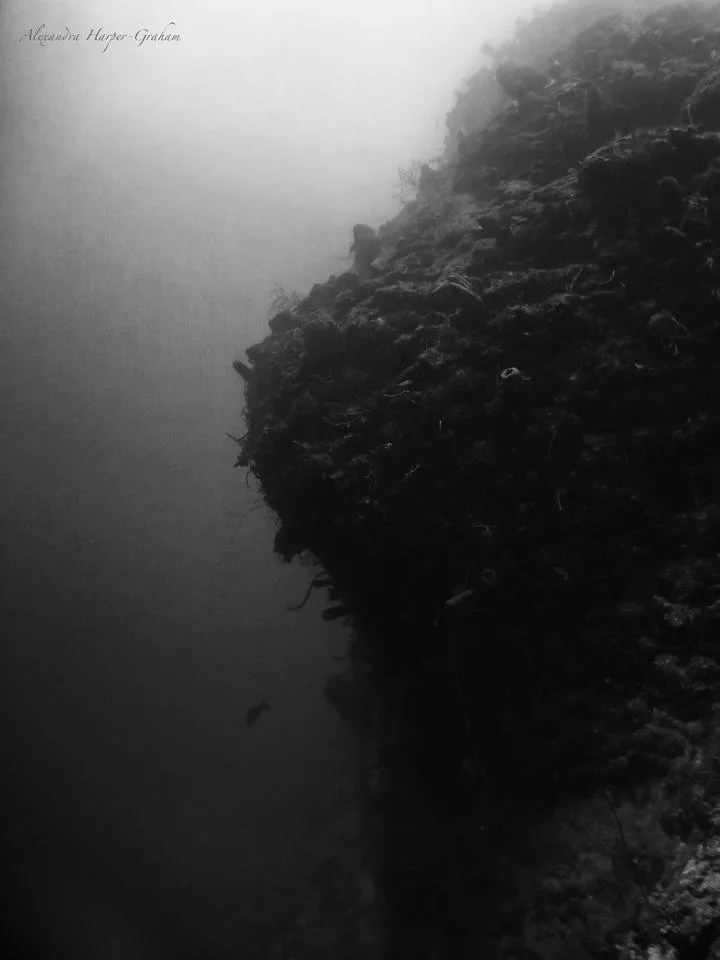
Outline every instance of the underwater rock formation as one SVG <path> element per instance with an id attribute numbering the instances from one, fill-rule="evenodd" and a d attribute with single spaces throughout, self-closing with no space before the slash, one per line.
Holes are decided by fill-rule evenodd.
<path id="1" fill-rule="evenodd" d="M 491 783 L 501 809 L 522 807 L 521 821 L 536 825 L 540 806 L 574 793 L 591 799 L 540 847 L 540 831 L 522 838 L 533 862 L 525 867 L 523 893 L 484 887 L 487 944 L 506 944 L 504 930 L 526 927 L 525 945 L 549 960 L 567 956 L 688 957 L 720 918 L 720 900 L 709 888 L 720 828 L 717 757 L 720 693 L 720 459 L 720 123 L 717 110 L 720 4 L 673 5 L 645 15 L 583 20 L 575 34 L 537 44 L 542 63 L 526 63 L 509 48 L 507 58 L 535 72 L 501 75 L 508 95 L 524 96 L 512 83 L 535 77 L 519 109 L 500 95 L 492 69 L 473 87 L 485 120 L 453 147 L 429 188 L 378 231 L 374 264 L 317 285 L 296 308 L 273 317 L 270 336 L 247 351 L 253 366 L 247 385 L 248 432 L 242 450 L 284 526 L 275 547 L 287 560 L 306 549 L 322 563 L 366 638 L 359 653 L 396 681 L 403 717 L 397 752 L 430 805 L 456 813 L 470 805 L 466 772 L 483 768 L 474 781 Z M 354 710 L 337 680 L 328 693 L 348 715 Z M 517 49 L 531 49 L 533 20 Z M 446 902 L 444 921 L 461 934 Z"/>
<path id="2" fill-rule="evenodd" d="M 371 262 L 381 253 L 381 243 L 373 229 L 365 224 L 356 224 L 353 228 L 353 242 L 349 252 L 354 254 L 354 264 L 356 273 L 361 280 L 369 278 L 372 274 Z"/>

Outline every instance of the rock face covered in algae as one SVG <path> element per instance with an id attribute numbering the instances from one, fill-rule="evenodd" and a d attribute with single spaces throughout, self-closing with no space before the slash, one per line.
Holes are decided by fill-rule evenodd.
<path id="1" fill-rule="evenodd" d="M 447 161 L 422 173 L 417 197 L 377 232 L 377 255 L 362 272 L 332 277 L 270 321 L 270 336 L 247 351 L 247 433 L 240 458 L 260 479 L 265 499 L 283 521 L 275 549 L 287 559 L 308 550 L 333 578 L 332 595 L 361 631 L 353 655 L 369 664 L 382 692 L 378 738 L 390 781 L 379 826 L 375 878 L 383 894 L 392 956 L 672 957 L 698 960 L 710 954 L 718 931 L 720 617 L 720 5 L 677 4 L 626 16 L 575 3 L 533 17 L 470 82 L 449 116 Z M 330 692 L 348 714 L 360 708 L 339 680 Z"/>

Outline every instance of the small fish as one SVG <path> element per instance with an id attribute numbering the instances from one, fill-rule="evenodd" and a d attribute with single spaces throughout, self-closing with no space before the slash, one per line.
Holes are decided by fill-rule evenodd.
<path id="1" fill-rule="evenodd" d="M 246 725 L 251 725 L 256 721 L 264 710 L 269 710 L 269 705 L 266 698 L 263 702 L 258 705 L 251 707 L 246 714 Z"/>

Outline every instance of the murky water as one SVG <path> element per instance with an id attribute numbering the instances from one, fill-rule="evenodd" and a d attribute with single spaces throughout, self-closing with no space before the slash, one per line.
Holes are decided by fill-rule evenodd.
<path id="1" fill-rule="evenodd" d="M 249 957 L 265 931 L 280 923 L 295 872 L 308 863 L 318 838 L 307 823 L 351 769 L 352 755 L 339 721 L 322 698 L 322 685 L 346 644 L 342 627 L 322 622 L 320 596 L 296 614 L 284 610 L 301 599 L 314 569 L 283 565 L 270 551 L 276 524 L 233 464 L 237 450 L 224 433 L 242 433 L 243 388 L 230 363 L 262 331 L 268 277 L 281 274 L 280 252 L 254 287 L 253 226 L 223 219 L 224 198 L 204 183 L 189 184 L 182 205 L 173 201 L 182 179 L 143 168 L 147 153 L 118 156 L 104 143 L 77 143 L 56 128 L 48 111 L 54 92 L 45 86 L 4 111 L 2 238 L 2 575 L 3 845 L 17 955 L 42 958 Z M 267 696 L 271 707 L 251 729 L 245 726 L 245 710 Z"/>
<path id="2" fill-rule="evenodd" d="M 306 818 L 326 797 L 350 761 L 339 724 L 322 700 L 321 687 L 344 643 L 342 630 L 319 619 L 320 597 L 292 615 L 283 608 L 301 598 L 313 569 L 283 566 L 270 554 L 274 523 L 233 465 L 234 448 L 223 432 L 241 431 L 242 386 L 231 369 L 230 330 L 216 327 L 194 291 L 180 288 L 151 298 L 137 291 L 146 278 L 135 272 L 122 283 L 108 270 L 68 262 L 12 262 L 16 276 L 3 289 L 13 308 L 4 359 L 3 569 L 6 625 L 3 670 L 5 786 L 16 815 L 9 833 L 23 825 L 19 854 L 33 865 L 22 898 L 34 928 L 46 926 L 45 908 L 66 915 L 58 924 L 59 943 L 66 923 L 90 938 L 108 910 L 127 910 L 127 924 L 155 926 L 155 899 L 169 931 L 188 931 L 218 951 L 243 940 L 238 908 L 244 886 L 285 871 L 307 851 Z M 244 726 L 245 709 L 267 695 L 272 707 L 252 729 Z M 148 317 L 148 325 L 123 326 L 133 303 Z M 192 346 L 202 324 L 202 351 Z"/>
<path id="3" fill-rule="evenodd" d="M 42 960 L 259 958 L 294 898 L 303 898 L 301 874 L 322 852 L 317 828 L 351 778 L 354 750 L 321 691 L 347 641 L 341 626 L 321 621 L 319 595 L 294 614 L 284 608 L 301 600 L 313 569 L 283 565 L 270 553 L 275 524 L 233 463 L 237 449 L 224 433 L 242 434 L 242 386 L 230 363 L 265 332 L 267 303 L 276 281 L 301 291 L 345 269 L 353 222 L 380 223 L 396 210 L 392 184 L 400 164 L 436 153 L 462 61 L 474 65 L 489 13 L 473 2 L 426 4 L 420 17 L 411 3 L 357 9 L 331 3 L 197 4 L 138 0 L 8 0 L 0 6 L 0 431 L 2 700 L 0 846 L 5 879 L 13 885 L 5 930 L 16 933 L 16 957 Z M 173 19 L 183 38 L 179 44 L 114 43 L 106 53 L 88 35 L 161 26 Z M 244 725 L 246 708 L 268 697 L 271 707 L 251 729 Z M 319 893 L 305 908 L 321 928 L 330 924 Z M 41 44 L 29 34 L 67 30 L 79 39 Z M 356 842 L 341 826 L 339 850 Z"/>

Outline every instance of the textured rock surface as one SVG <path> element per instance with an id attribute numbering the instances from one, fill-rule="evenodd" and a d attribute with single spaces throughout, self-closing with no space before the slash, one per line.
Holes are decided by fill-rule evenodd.
<path id="1" fill-rule="evenodd" d="M 555 20 L 555 46 L 543 15 L 523 26 L 517 49 L 536 48 L 554 62 L 527 63 L 536 73 L 504 75 L 505 87 L 531 76 L 532 88 L 508 104 L 491 69 L 480 73 L 463 97 L 476 97 L 482 121 L 449 150 L 448 162 L 421 182 L 417 198 L 379 231 L 382 249 L 369 278 L 333 277 L 270 322 L 271 335 L 248 351 L 246 460 L 283 523 L 275 548 L 287 559 L 307 549 L 331 574 L 338 615 L 349 612 L 361 631 L 353 656 L 369 663 L 377 698 L 376 761 L 364 760 L 364 795 L 375 841 L 372 859 L 389 956 L 639 957 L 701 960 L 711 951 L 720 914 L 717 891 L 720 562 L 720 131 L 715 111 L 720 8 L 707 4 L 674 6 L 643 16 Z M 359 707 L 339 681 L 330 693 L 349 718 Z M 469 107 L 461 97 L 453 122 Z"/>

